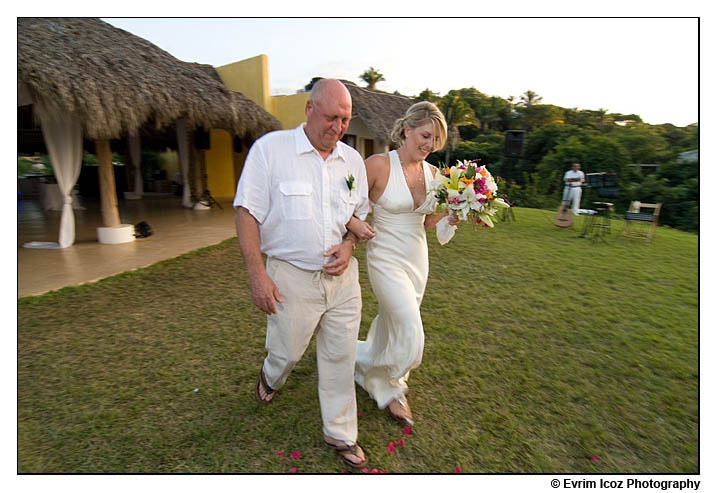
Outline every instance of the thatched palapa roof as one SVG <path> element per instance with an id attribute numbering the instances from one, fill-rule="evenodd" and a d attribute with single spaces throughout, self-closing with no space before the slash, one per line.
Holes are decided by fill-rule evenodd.
<path id="1" fill-rule="evenodd" d="M 83 123 L 85 136 L 92 139 L 118 138 L 129 131 L 135 131 L 147 122 L 153 122 L 158 129 L 172 124 L 179 118 L 187 118 L 189 130 L 196 127 L 225 129 L 236 135 L 256 138 L 271 130 L 281 128 L 279 121 L 240 93 L 233 92 L 209 74 L 204 65 L 180 61 L 146 40 L 94 18 L 18 18 L 18 89 L 39 106 L 77 114 Z"/>
<path id="2" fill-rule="evenodd" d="M 360 87 L 351 81 L 341 80 L 350 92 L 352 99 L 352 116 L 361 118 L 371 132 L 374 139 L 387 145 L 390 141 L 390 135 L 396 120 L 404 116 L 407 110 L 414 102 L 408 97 Z"/>

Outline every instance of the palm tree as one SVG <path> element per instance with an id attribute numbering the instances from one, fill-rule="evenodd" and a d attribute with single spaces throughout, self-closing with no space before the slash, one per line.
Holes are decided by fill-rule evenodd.
<path id="1" fill-rule="evenodd" d="M 534 104 L 537 104 L 541 102 L 543 98 L 536 93 L 528 89 L 524 94 L 522 94 L 520 98 L 523 105 L 526 106 L 530 106 Z"/>
<path id="2" fill-rule="evenodd" d="M 477 125 L 478 123 L 473 110 L 470 105 L 460 98 L 460 95 L 455 91 L 451 91 L 439 100 L 437 104 L 443 113 L 446 119 L 448 134 L 446 145 L 445 162 L 446 166 L 450 166 L 450 151 L 458 145 L 459 135 L 458 127 L 466 125 Z"/>
<path id="3" fill-rule="evenodd" d="M 412 99 L 416 102 L 425 101 L 429 101 L 435 103 L 441 99 L 439 95 L 428 89 L 423 90 L 420 94 Z"/>
<path id="4" fill-rule="evenodd" d="M 358 77 L 367 83 L 367 89 L 376 89 L 376 83 L 386 80 L 383 75 L 377 70 L 373 67 L 371 67 Z"/>

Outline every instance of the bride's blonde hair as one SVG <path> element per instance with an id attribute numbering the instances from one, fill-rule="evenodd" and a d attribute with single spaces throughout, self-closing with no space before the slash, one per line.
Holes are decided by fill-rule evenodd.
<path id="1" fill-rule="evenodd" d="M 436 140 L 433 151 L 443 148 L 447 139 L 447 125 L 444 116 L 435 104 L 428 101 L 423 101 L 414 104 L 408 109 L 404 117 L 397 120 L 394 125 L 391 135 L 391 140 L 400 146 L 405 141 L 405 125 L 413 129 L 421 126 L 429 122 L 433 124 Z"/>

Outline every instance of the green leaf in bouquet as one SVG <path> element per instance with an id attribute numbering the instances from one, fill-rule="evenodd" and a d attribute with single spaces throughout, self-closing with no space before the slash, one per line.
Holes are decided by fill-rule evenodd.
<path id="1" fill-rule="evenodd" d="M 489 215 L 487 214 L 482 214 L 479 216 L 482 221 L 490 227 L 493 227 L 494 225 Z"/>
<path id="2" fill-rule="evenodd" d="M 465 177 L 468 179 L 472 179 L 476 177 L 476 168 L 474 167 L 468 167 L 465 171 Z"/>

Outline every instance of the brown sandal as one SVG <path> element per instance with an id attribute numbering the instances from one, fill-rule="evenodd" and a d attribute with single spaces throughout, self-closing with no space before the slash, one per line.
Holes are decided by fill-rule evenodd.
<path id="1" fill-rule="evenodd" d="M 266 405 L 270 403 L 273 397 L 273 395 L 276 391 L 269 386 L 266 381 L 263 371 L 263 364 L 257 379 L 255 390 L 255 399 L 260 403 Z M 265 399 L 262 399 L 260 395 L 260 384 L 264 387 L 265 393 Z"/>
<path id="2" fill-rule="evenodd" d="M 368 458 L 365 453 L 365 459 L 360 463 L 356 463 L 348 459 L 347 455 L 354 455 L 360 457 L 358 452 L 360 448 L 358 442 L 351 446 L 347 445 L 340 446 L 327 442 L 325 439 L 324 441 L 327 445 L 335 449 L 336 453 L 341 456 L 345 464 L 350 467 L 358 470 L 367 466 L 369 462 Z"/>
<path id="3" fill-rule="evenodd" d="M 401 396 L 403 398 L 395 400 L 397 402 L 408 411 L 409 415 L 407 416 L 402 416 L 395 414 L 391 411 L 391 407 L 387 406 L 387 410 L 393 419 L 403 425 L 408 426 L 414 426 L 414 421 L 413 416 L 407 402 L 405 402 L 405 397 Z"/>

